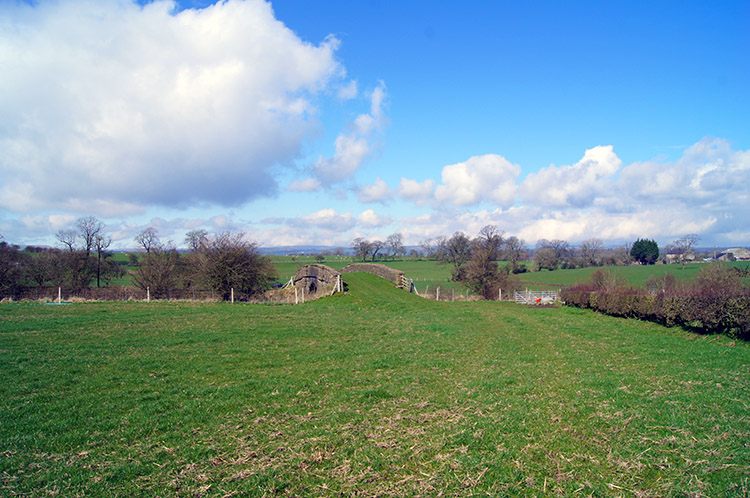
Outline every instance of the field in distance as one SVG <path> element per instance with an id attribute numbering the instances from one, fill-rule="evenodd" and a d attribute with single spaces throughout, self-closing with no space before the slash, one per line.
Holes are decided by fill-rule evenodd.
<path id="1" fill-rule="evenodd" d="M 671 273 L 678 281 L 686 281 L 696 278 L 706 263 L 688 263 L 683 271 L 681 264 L 595 267 L 521 273 L 516 275 L 522 286 L 534 290 L 554 290 L 588 281 L 595 270 L 604 269 L 618 273 L 631 285 L 643 287 L 650 276 L 660 276 Z M 457 292 L 465 292 L 465 286 L 450 280 L 452 266 L 432 260 L 386 260 L 377 262 L 403 271 L 407 277 L 414 280 L 418 291 L 422 292 L 427 288 L 433 289 L 438 286 L 447 290 L 453 289 Z M 320 262 L 313 256 L 270 256 L 278 271 L 280 280 L 286 282 L 298 268 L 306 264 L 321 263 L 339 269 L 353 262 L 362 262 L 349 256 L 327 256 Z M 750 268 L 750 262 L 723 263 L 743 269 Z M 533 266 L 532 261 L 521 262 L 528 268 Z M 502 267 L 509 263 L 501 261 L 497 264 Z M 746 283 L 750 285 L 750 279 L 746 279 Z"/>
<path id="2" fill-rule="evenodd" d="M 487 496 L 748 496 L 750 485 L 750 346 L 723 336 L 701 336 L 644 322 L 614 318 L 572 308 L 539 308 L 492 302 L 436 302 L 415 297 L 370 274 L 347 274 L 349 292 L 297 306 L 161 302 L 86 303 L 63 306 L 0 304 L 0 496 L 50 496 L 413 496 L 418 495 Z"/>

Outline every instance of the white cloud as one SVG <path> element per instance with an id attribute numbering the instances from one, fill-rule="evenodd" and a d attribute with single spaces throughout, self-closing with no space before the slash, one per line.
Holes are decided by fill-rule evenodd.
<path id="1" fill-rule="evenodd" d="M 288 185 L 288 190 L 295 192 L 313 192 L 321 189 L 322 185 L 317 179 L 311 178 L 308 178 L 300 180 L 295 180 Z"/>
<path id="2" fill-rule="evenodd" d="M 392 223 L 392 218 L 388 216 L 382 216 L 377 214 L 371 209 L 363 212 L 358 216 L 357 220 L 360 225 L 370 228 L 382 227 L 388 225 Z"/>
<path id="3" fill-rule="evenodd" d="M 448 202 L 458 206 L 463 206 L 475 204 L 481 201 L 489 201 L 501 206 L 507 206 L 512 205 L 515 199 L 517 187 L 516 182 L 521 170 L 519 166 L 511 163 L 501 156 L 494 154 L 479 156 L 474 156 L 461 163 L 445 166 L 442 172 L 442 184 L 435 189 L 435 198 L 441 202 Z"/>
<path id="4" fill-rule="evenodd" d="M 750 151 L 733 151 L 726 140 L 706 138 L 688 148 L 678 161 L 670 163 L 648 162 L 640 162 L 629 165 L 623 169 L 616 184 L 617 190 L 640 202 L 652 202 L 679 201 L 693 204 L 699 202 L 709 205 L 722 205 L 729 209 L 750 204 L 750 190 L 746 187 L 750 182 Z"/>
<path id="5" fill-rule="evenodd" d="M 230 218 L 222 214 L 214 216 L 209 219 L 210 224 L 218 229 L 223 230 L 227 230 L 231 223 Z"/>
<path id="6" fill-rule="evenodd" d="M 380 178 L 377 178 L 374 184 L 364 186 L 359 189 L 358 194 L 358 198 L 360 202 L 364 203 L 383 202 L 392 198 L 393 194 L 392 190 L 388 186 L 385 181 Z"/>
<path id="7" fill-rule="evenodd" d="M 330 208 L 328 209 L 323 209 L 311 214 L 302 216 L 288 221 L 288 225 L 300 228 L 320 228 L 342 232 L 351 229 L 355 224 L 355 220 L 350 212 L 341 214 Z"/>
<path id="8" fill-rule="evenodd" d="M 612 177 L 619 169 L 622 163 L 613 151 L 613 146 L 598 146 L 586 151 L 582 159 L 572 166 L 563 166 L 559 167 L 552 165 L 536 173 L 529 174 L 521 186 L 522 195 L 525 200 L 534 204 L 557 207 L 564 207 L 568 206 L 583 207 L 591 205 L 596 197 L 606 192 L 606 188 Z"/>
<path id="9" fill-rule="evenodd" d="M 358 92 L 358 85 L 356 80 L 352 80 L 346 84 L 339 87 L 337 93 L 338 98 L 342 100 L 349 100 L 353 99 L 357 96 Z"/>
<path id="10" fill-rule="evenodd" d="M 670 241 L 686 233 L 705 233 L 713 228 L 717 219 L 698 210 L 684 207 L 645 206 L 638 207 L 628 213 L 615 213 L 596 208 L 589 210 L 572 209 L 551 211 L 545 210 L 534 217 L 519 230 L 518 236 L 533 243 L 540 239 L 560 239 L 578 243 L 593 236 L 608 241 L 633 241 L 637 238 L 652 238 Z"/>
<path id="11" fill-rule="evenodd" d="M 0 115 L 4 116 L 0 134 L 0 207 L 18 212 L 52 208 L 100 213 L 101 204 L 111 204 L 108 215 L 120 209 L 129 214 L 149 204 L 185 206 L 204 202 L 231 205 L 274 193 L 278 188 L 269 168 L 288 163 L 299 155 L 301 143 L 315 125 L 308 116 L 315 111 L 314 96 L 344 74 L 334 55 L 339 41 L 331 37 L 317 45 L 305 42 L 274 18 L 271 5 L 259 0 L 226 0 L 200 10 L 187 10 L 171 15 L 172 2 L 155 2 L 142 6 L 122 0 L 62 0 L 31 5 L 20 3 L 0 9 L 0 68 Z M 348 151 L 357 144 L 342 144 Z"/>
<path id="12" fill-rule="evenodd" d="M 388 123 L 383 108 L 386 95 L 385 84 L 381 81 L 370 96 L 370 114 L 359 114 L 350 125 L 348 130 L 339 134 L 335 141 L 335 154 L 329 158 L 319 157 L 313 168 L 315 176 L 325 184 L 331 184 L 349 179 L 373 153 L 375 149 L 371 142 L 376 139 L 375 134 L 381 130 Z"/>
<path id="13" fill-rule="evenodd" d="M 402 177 L 397 192 L 399 197 L 405 200 L 415 202 L 418 206 L 423 204 L 432 198 L 435 185 L 435 180 L 430 179 L 420 182 Z"/>

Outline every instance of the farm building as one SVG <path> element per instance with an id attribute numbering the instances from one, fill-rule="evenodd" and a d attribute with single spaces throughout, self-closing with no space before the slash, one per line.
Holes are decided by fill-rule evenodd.
<path id="1" fill-rule="evenodd" d="M 730 248 L 723 251 L 716 256 L 716 261 L 743 261 L 750 260 L 750 250 L 743 248 Z"/>
<path id="2" fill-rule="evenodd" d="M 682 253 L 675 251 L 671 251 L 665 255 L 664 260 L 666 264 L 671 264 L 678 263 L 682 262 Z M 695 254 L 691 251 L 685 254 L 684 259 L 687 262 L 691 262 L 695 261 Z"/>

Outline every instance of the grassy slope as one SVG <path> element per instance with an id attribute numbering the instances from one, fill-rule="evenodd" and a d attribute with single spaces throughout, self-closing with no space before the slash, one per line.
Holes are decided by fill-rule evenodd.
<path id="1" fill-rule="evenodd" d="M 701 337 L 647 323 L 612 318 L 572 309 L 530 309 L 506 303 L 438 303 L 411 296 L 370 275 L 347 274 L 350 293 L 298 306 L 268 306 L 188 303 L 102 303 L 65 306 L 1 306 L 0 319 L 0 495 L 137 496 L 389 495 L 444 494 L 449 495 L 598 495 L 681 496 L 694 491 L 709 496 L 742 496 L 750 487 L 750 347 L 721 337 Z"/>

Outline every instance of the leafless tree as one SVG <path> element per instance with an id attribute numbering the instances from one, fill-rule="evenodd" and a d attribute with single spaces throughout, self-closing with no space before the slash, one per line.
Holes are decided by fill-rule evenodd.
<path id="1" fill-rule="evenodd" d="M 68 250 L 63 258 L 67 268 L 66 275 L 71 288 L 79 291 L 89 287 L 95 275 L 100 275 L 101 251 L 95 262 L 90 253 L 96 248 L 98 243 L 102 248 L 102 252 L 109 245 L 108 238 L 102 232 L 104 224 L 94 216 L 87 216 L 77 220 L 74 228 L 62 230 L 56 233 L 57 238 Z"/>
<path id="2" fill-rule="evenodd" d="M 371 243 L 363 238 L 359 237 L 352 240 L 351 247 L 354 252 L 355 257 L 361 258 L 364 263 L 371 251 Z"/>
<path id="3" fill-rule="evenodd" d="M 390 250 L 392 259 L 395 260 L 396 256 L 402 255 L 405 251 L 403 243 L 403 238 L 402 234 L 398 233 L 393 234 L 388 236 L 386 242 Z"/>
<path id="4" fill-rule="evenodd" d="M 378 254 L 386 245 L 383 241 L 377 240 L 375 240 L 370 243 L 370 245 L 371 256 L 373 263 L 376 259 Z"/>
<path id="5" fill-rule="evenodd" d="M 200 250 L 201 246 L 205 245 L 208 241 L 208 231 L 201 229 L 195 229 L 190 231 L 186 233 L 185 241 L 189 250 L 193 252 L 196 252 Z"/>
<path id="6" fill-rule="evenodd" d="M 218 292 L 224 300 L 229 300 L 231 291 L 236 291 L 238 295 L 250 296 L 268 288 L 276 275 L 276 271 L 268 257 L 262 256 L 258 253 L 256 245 L 245 240 L 243 232 L 224 232 L 211 237 L 202 238 L 197 250 L 188 257 L 195 280 Z"/>
<path id="7" fill-rule="evenodd" d="M 101 234 L 96 234 L 94 238 L 94 248 L 97 254 L 97 268 L 96 273 L 97 287 L 100 287 L 100 284 L 102 272 L 102 264 L 106 249 L 111 245 L 112 240 L 110 236 L 106 236 Z"/>
<path id="8" fill-rule="evenodd" d="M 72 229 L 64 229 L 57 232 L 55 236 L 61 244 L 67 247 L 70 252 L 73 252 L 75 249 L 77 236 L 77 232 Z"/>
<path id="9" fill-rule="evenodd" d="M 445 242 L 445 252 L 441 255 L 443 261 L 450 263 L 456 268 L 460 267 L 467 262 L 471 258 L 472 248 L 471 240 L 462 232 L 456 232 Z"/>
<path id="10" fill-rule="evenodd" d="M 143 247 L 146 253 L 150 253 L 152 249 L 158 247 L 160 243 L 158 232 L 154 227 L 149 226 L 137 234 L 134 239 L 139 245 Z"/>
<path id="11" fill-rule="evenodd" d="M 533 260 L 539 270 L 546 269 L 553 271 L 557 269 L 559 265 L 559 259 L 554 249 L 549 246 L 543 246 L 534 250 Z"/>
<path id="12" fill-rule="evenodd" d="M 680 260 L 682 264 L 682 269 L 685 269 L 686 260 L 688 255 L 692 254 L 692 248 L 700 241 L 700 237 L 696 234 L 688 234 L 674 241 L 674 247 L 680 256 Z"/>
<path id="13" fill-rule="evenodd" d="M 88 216 L 79 219 L 76 224 L 78 231 L 78 235 L 81 239 L 82 243 L 82 248 L 88 255 L 95 247 L 97 239 L 104 227 L 103 223 L 94 216 Z"/>
<path id="14" fill-rule="evenodd" d="M 604 247 L 603 240 L 596 238 L 591 238 L 582 242 L 580 246 L 580 253 L 583 266 L 598 266 L 601 252 Z"/>
<path id="15" fill-rule="evenodd" d="M 133 281 L 141 288 L 150 292 L 156 298 L 160 298 L 169 297 L 170 292 L 178 288 L 181 275 L 180 256 L 176 249 L 170 244 L 152 247 L 147 253 L 133 276 Z"/>
<path id="16" fill-rule="evenodd" d="M 503 236 L 505 232 L 499 229 L 494 225 L 486 225 L 481 229 L 475 242 L 478 247 L 487 250 L 491 260 L 496 261 L 500 258 L 500 250 L 504 242 Z"/>
<path id="17" fill-rule="evenodd" d="M 540 268 L 547 268 L 551 270 L 557 269 L 560 265 L 567 266 L 570 254 L 570 247 L 568 241 L 557 239 L 553 240 L 541 239 L 537 242 L 537 248 L 534 254 L 534 260 L 537 264 Z M 538 265 L 541 261 L 542 265 Z"/>
<path id="18" fill-rule="evenodd" d="M 519 270 L 519 262 L 527 258 L 527 251 L 525 242 L 515 236 L 510 236 L 505 240 L 503 257 L 511 263 L 511 269 L 513 273 L 517 273 Z"/>

